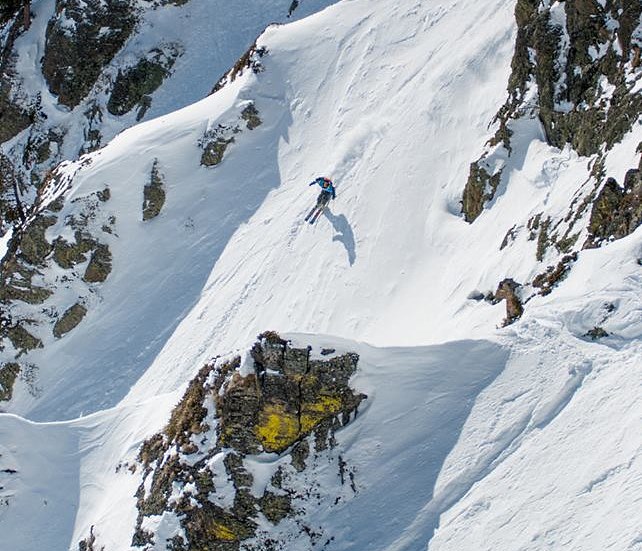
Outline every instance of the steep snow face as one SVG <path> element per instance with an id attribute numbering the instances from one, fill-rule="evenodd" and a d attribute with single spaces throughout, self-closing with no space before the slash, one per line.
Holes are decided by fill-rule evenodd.
<path id="1" fill-rule="evenodd" d="M 61 315 L 79 294 L 90 305 L 83 323 L 60 340 L 52 338 L 50 325 L 33 330 L 46 346 L 28 356 L 40 368 L 41 397 L 34 399 L 23 390 L 15 397 L 13 410 L 41 419 L 68 417 L 115 405 L 146 370 L 139 387 L 145 395 L 177 389 L 203 362 L 220 351 L 247 346 L 262 328 L 332 333 L 383 344 L 414 344 L 469 337 L 474 327 L 478 336 L 488 335 L 502 318 L 503 307 L 473 304 L 465 298 L 474 288 L 492 289 L 516 259 L 501 262 L 471 245 L 470 231 L 457 212 L 462 175 L 486 133 L 486 126 L 503 98 L 513 31 L 511 2 L 501 2 L 492 10 L 463 2 L 450 6 L 369 5 L 358 2 L 334 6 L 304 21 L 268 30 L 258 43 L 269 52 L 260 61 L 264 70 L 256 75 L 249 72 L 217 94 L 193 106 L 125 132 L 106 148 L 62 169 L 74 182 L 57 224 L 46 231 L 49 239 L 70 233 L 63 226 L 76 207 L 73 201 L 109 187 L 111 197 L 94 224 L 113 256 L 113 270 L 104 283 L 53 295 L 45 304 Z M 221 125 L 234 127 L 248 101 L 253 101 L 264 124 L 236 134 L 219 166 L 200 167 L 198 142 Z M 155 158 L 167 184 L 167 202 L 158 219 L 141 222 L 142 192 Z M 339 199 L 313 228 L 301 221 L 318 193 L 306 184 L 321 172 L 334 178 Z M 62 273 L 56 269 L 45 274 L 44 285 L 60 288 Z M 116 216 L 112 233 L 100 233 L 109 215 Z M 63 372 L 81 383 L 83 390 L 64 383 Z M 183 316 L 186 322 L 173 333 Z M 497 245 L 488 239 L 489 251 Z"/>
<path id="2" fill-rule="evenodd" d="M 141 440 L 163 425 L 184 384 L 214 355 L 245 349 L 263 329 L 336 335 L 318 343 L 361 352 L 364 366 L 354 385 L 369 395 L 369 405 L 356 422 L 339 435 L 340 450 L 364 473 L 359 493 L 336 510 L 319 510 L 310 517 L 337 538 L 328 549 L 489 549 L 566 547 L 636 549 L 635 498 L 642 491 L 638 445 L 632 443 L 642 414 L 636 392 L 640 374 L 642 320 L 641 231 L 597 249 L 582 252 L 567 278 L 549 296 L 532 295 L 522 321 L 499 330 L 505 306 L 468 299 L 473 291 L 485 293 L 507 276 L 526 282 L 545 269 L 549 259 L 536 260 L 537 243 L 524 232 L 507 247 L 500 248 L 508 230 L 541 212 L 563 217 L 591 171 L 587 158 L 546 145 L 537 120 L 519 121 L 513 138 L 525 155 L 506 162 L 506 185 L 472 226 L 462 220 L 459 203 L 471 160 L 479 157 L 493 116 L 504 101 L 514 35 L 513 2 L 373 2 L 356 0 L 341 2 L 291 25 L 270 27 L 258 41 L 265 55 L 255 57 L 257 73 L 248 70 L 216 94 L 196 104 L 124 132 L 103 149 L 59 169 L 66 202 L 46 237 L 70 236 L 66 223 L 85 199 L 108 188 L 111 195 L 88 225 L 112 251 L 112 270 L 103 284 L 82 282 L 83 262 L 72 272 L 44 268 L 37 282 L 55 291 L 42 306 L 13 306 L 13 316 L 41 323 L 29 328 L 44 344 L 20 360 L 39 368 L 36 396 L 20 383 L 7 409 L 40 422 L 91 416 L 61 424 L 66 439 L 57 440 L 58 425 L 32 425 L 46 436 L 57 469 L 68 453 L 79 453 L 74 430 L 87 430 L 96 446 L 80 456 L 81 487 L 74 527 L 60 517 L 71 548 L 96 525 L 109 549 L 126 549 L 134 523 L 135 483 L 117 464 L 132 459 Z M 321 173 L 335 179 L 338 198 L 313 227 L 302 221 L 319 191 L 305 185 Z M 606 168 L 618 179 L 640 159 L 635 150 L 642 137 L 639 123 L 609 155 Z M 156 159 L 167 197 L 158 217 L 143 222 L 144 190 Z M 88 309 L 85 318 L 61 339 L 52 336 L 52 325 L 80 296 Z M 203 149 L 212 139 L 222 162 L 202 167 Z M 25 422 L 4 414 L 0 419 L 9 441 Z M 250 129 L 242 115 L 252 103 L 261 125 Z M 611 335 L 597 344 L 585 334 L 599 325 Z M 74 492 L 79 484 L 72 468 L 61 477 Z M 10 503 L 0 520 L 9 525 L 19 518 Z M 36 472 L 25 473 L 26 487 L 37 487 L 42 480 Z M 582 521 L 587 517 L 604 519 L 605 532 Z M 16 491 L 26 512 L 36 502 Z M 7 348 L 3 361 L 12 360 L 15 352 Z M 110 231 L 99 233 L 113 214 Z"/>

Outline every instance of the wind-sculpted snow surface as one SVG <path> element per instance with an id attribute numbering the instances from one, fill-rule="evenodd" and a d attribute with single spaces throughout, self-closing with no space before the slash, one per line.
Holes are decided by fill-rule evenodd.
<path id="1" fill-rule="evenodd" d="M 129 549 L 136 526 L 136 496 L 141 477 L 130 471 L 143 441 L 161 430 L 194 374 L 220 354 L 245 356 L 257 334 L 272 328 L 302 346 L 359 353 L 359 367 L 350 387 L 368 396 L 357 419 L 337 432 L 337 452 L 355 468 L 355 491 L 338 491 L 340 476 L 323 455 L 301 487 L 329 489 L 321 501 L 308 503 L 305 524 L 326 535 L 317 544 L 331 550 L 565 549 L 640 548 L 635 499 L 642 491 L 639 445 L 642 317 L 642 230 L 603 239 L 597 249 L 574 248 L 572 261 L 560 265 L 563 245 L 549 239 L 556 223 L 573 227 L 578 245 L 588 239 L 595 164 L 567 146 L 560 150 L 547 142 L 537 119 L 517 118 L 511 126 L 514 155 L 505 162 L 498 192 L 472 225 L 462 219 L 460 202 L 472 159 L 478 159 L 500 123 L 492 121 L 505 100 L 515 37 L 514 2 L 508 0 L 435 2 L 351 0 L 289 25 L 269 27 L 217 92 L 198 103 L 127 130 L 102 149 L 60 167 L 41 194 L 42 208 L 27 237 L 16 235 L 11 292 L 25 292 L 27 273 L 38 301 L 7 300 L 2 365 L 20 364 L 11 400 L 1 406 L 13 414 L 0 415 L 3 447 L 0 472 L 24 462 L 23 474 L 1 473 L 0 529 L 16 551 L 62 543 L 75 551 L 82 539 L 108 551 Z M 604 172 L 619 182 L 640 162 L 642 131 L 638 121 L 602 158 Z M 306 184 L 319 175 L 333 178 L 338 196 L 313 227 L 302 222 L 317 196 Z M 280 549 L 295 551 L 307 544 L 288 522 L 266 527 Z M 42 441 L 61 484 L 48 480 L 42 458 L 15 434 L 22 429 Z M 504 328 L 505 309 L 495 290 L 504 281 L 521 316 Z M 165 517 L 148 520 L 161 541 L 175 536 L 179 525 Z M 38 499 L 65 494 L 77 514 L 42 508 Z M 27 517 L 38 541 L 27 547 L 13 527 Z M 255 476 L 260 480 L 261 462 L 284 462 L 284 454 L 257 458 Z M 50 533 L 37 528 L 57 517 Z M 62 464 L 70 457 L 80 473 Z"/>

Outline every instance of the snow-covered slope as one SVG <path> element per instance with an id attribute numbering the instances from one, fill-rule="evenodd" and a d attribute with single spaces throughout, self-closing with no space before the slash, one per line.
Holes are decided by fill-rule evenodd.
<path id="1" fill-rule="evenodd" d="M 252 43 L 268 24 L 302 18 L 331 4 L 333 0 L 304 0 L 294 5 L 291 0 L 247 1 L 236 3 L 208 0 L 150 2 L 146 0 L 114 0 L 82 2 L 74 0 L 36 0 L 31 2 L 32 22 L 28 30 L 21 30 L 22 13 L 7 22 L 0 34 L 2 77 L 0 96 L 7 92 L 11 109 L 1 104 L 0 109 L 7 132 L 1 132 L 0 152 L 12 166 L 1 165 L 2 179 L 19 178 L 21 199 L 29 207 L 49 169 L 63 160 L 74 159 L 107 143 L 119 132 L 141 120 L 146 120 L 175 111 L 208 95 L 217 81 Z M 4 182 L 1 192 L 10 205 L 14 202 L 13 192 Z M 23 113 L 24 121 L 14 122 L 14 108 Z M 16 131 L 8 131 L 15 123 Z"/>
<path id="2" fill-rule="evenodd" d="M 502 305 L 493 309 L 466 300 L 472 289 L 490 289 L 507 273 L 507 266 L 487 257 L 484 265 L 466 274 L 471 259 L 468 247 L 479 248 L 456 210 L 463 172 L 485 136 L 486 126 L 502 97 L 512 42 L 512 5 L 506 2 L 497 13 L 478 6 L 477 19 L 503 17 L 504 27 L 480 25 L 477 42 L 453 59 L 454 45 L 472 32 L 459 24 L 468 4 L 448 10 L 440 6 L 407 14 L 405 26 L 397 23 L 399 7 L 365 9 L 360 3 L 336 6 L 308 20 L 267 31 L 258 44 L 268 49 L 262 74 L 247 73 L 219 93 L 185 109 L 125 132 L 106 148 L 62 169 L 73 178 L 73 187 L 55 225 L 47 229 L 49 239 L 72 232 L 64 227 L 81 198 L 109 187 L 112 196 L 92 223 L 112 251 L 114 268 L 103 285 L 77 291 L 61 305 L 55 296 L 48 300 L 60 314 L 80 296 L 93 303 L 80 327 L 59 340 L 48 335 L 49 327 L 36 333 L 46 347 L 29 355 L 40 370 L 42 393 L 33 411 L 29 396 L 16 397 L 14 410 L 41 419 L 60 418 L 115 405 L 145 371 L 140 387 L 160 392 L 176 390 L 205 361 L 218 352 L 247 346 L 263 328 L 330 333 L 385 345 L 428 343 L 469 336 L 469 327 L 481 326 L 479 337 L 491 333 L 504 314 Z M 199 142 L 211 127 L 238 124 L 240 111 L 252 100 L 264 124 L 238 134 L 219 166 L 199 167 Z M 314 228 L 301 221 L 317 194 L 306 184 L 321 171 L 336 179 L 340 199 Z M 167 204 L 157 219 L 141 221 L 142 193 L 155 158 L 167 184 Z M 64 371 L 90 389 L 101 379 L 100 398 L 63 383 Z M 112 214 L 117 217 L 111 235 L 99 230 Z M 62 275 L 53 271 L 45 275 L 45 283 L 54 286 Z M 472 69 L 453 75 L 452 66 Z M 181 316 L 190 318 L 174 333 Z M 457 111 L 475 97 L 470 110 Z M 375 90 L 395 90 L 381 98 Z M 438 294 L 424 292 L 426 288 L 442 289 Z M 459 127 L 472 128 L 463 138 Z M 156 357 L 169 337 L 172 342 Z M 449 30 L 436 32 L 437 23 Z"/>
<path id="3" fill-rule="evenodd" d="M 6 504 L 0 511 L 0 525 L 9 527 L 28 514 L 40 528 L 52 513 L 40 501 L 56 501 L 55 522 L 29 542 L 12 530 L 11 549 L 54 546 L 76 549 L 93 527 L 106 551 L 129 548 L 135 521 L 137 479 L 121 465 L 134 461 L 140 443 L 163 426 L 186 384 L 214 356 L 247 349 L 262 330 L 275 328 L 300 343 L 359 352 L 362 361 L 353 386 L 369 395 L 362 414 L 337 435 L 338 453 L 356 468 L 357 493 L 333 508 L 329 497 L 306 518 L 333 538 L 327 549 L 577 549 L 638 549 L 642 538 L 635 520 L 642 479 L 637 431 L 642 413 L 637 396 L 642 368 L 641 230 L 599 248 L 581 250 L 569 274 L 545 297 L 529 283 L 559 257 L 528 235 L 533 217 L 562 218 L 585 194 L 594 160 L 548 144 L 537 119 L 517 120 L 512 129 L 515 155 L 506 161 L 500 193 L 471 226 L 460 215 L 460 200 L 472 160 L 483 152 L 492 119 L 505 100 L 515 33 L 514 1 L 382 2 L 342 1 L 308 18 L 283 26 L 271 26 L 260 38 L 250 67 L 211 97 L 124 132 L 103 149 L 61 167 L 44 195 L 43 212 L 55 218 L 43 234 L 50 244 L 59 236 L 72 243 L 79 228 L 110 251 L 110 270 L 103 282 L 86 276 L 98 245 L 90 243 L 83 259 L 64 268 L 53 252 L 44 258 L 32 283 L 53 292 L 40 305 L 12 304 L 8 313 L 42 343 L 21 355 L 23 374 L 6 409 L 12 413 L 0 416 L 3 446 L 0 469 L 18 470 L 0 480 Z M 525 314 L 513 325 L 501 328 L 505 305 L 470 298 L 493 291 L 506 276 L 524 283 Z M 642 137 L 639 121 L 604 157 L 605 173 L 619 181 L 640 161 L 636 148 Z M 313 227 L 301 221 L 317 194 L 305 184 L 321 173 L 337 183 L 337 199 Z M 145 192 L 158 173 L 166 199 L 157 217 L 143 220 Z M 51 332 L 75 303 L 87 310 L 78 325 L 57 337 Z M 332 494 L 337 475 L 320 469 L 318 483 Z M 290 549 L 306 548 L 288 525 L 274 530 L 289 534 Z M 203 166 L 203 153 L 222 150 L 222 162 Z M 13 362 L 18 347 L 7 343 L 2 361 Z M 594 343 L 588 332 L 599 327 L 610 335 Z M 586 240 L 589 211 L 583 212 L 580 245 Z M 47 461 L 28 443 L 41 440 Z M 252 105 L 262 124 L 248 124 Z M 171 537 L 172 525 L 161 525 L 159 533 Z M 60 210 L 49 203 L 62 195 Z"/>

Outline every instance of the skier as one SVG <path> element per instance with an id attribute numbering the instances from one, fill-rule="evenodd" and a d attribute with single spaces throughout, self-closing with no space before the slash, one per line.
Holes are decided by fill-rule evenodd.
<path id="1" fill-rule="evenodd" d="M 336 199 L 336 191 L 333 183 L 329 178 L 323 177 L 319 177 L 309 184 L 309 186 L 318 185 L 321 187 L 321 191 L 317 199 L 316 205 L 311 210 L 305 218 L 310 224 L 314 224 L 325 208 L 331 199 Z"/>

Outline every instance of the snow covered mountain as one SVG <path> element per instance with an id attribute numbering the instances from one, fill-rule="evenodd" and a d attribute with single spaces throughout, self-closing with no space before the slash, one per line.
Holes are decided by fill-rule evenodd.
<path id="1" fill-rule="evenodd" d="M 8 220 L 20 218 L 22 209 L 28 211 L 50 170 L 63 160 L 73 160 L 108 143 L 117 133 L 137 122 L 169 113 L 201 99 L 211 91 L 216 82 L 251 44 L 269 23 L 304 17 L 330 4 L 333 0 L 293 0 L 247 1 L 232 4 L 216 0 L 52 0 L 31 2 L 31 22 L 26 30 L 22 11 L 12 16 L 11 5 L 23 3 L 7 0 L 0 3 L 0 50 L 0 144 L 0 209 L 3 234 Z"/>
<path id="2" fill-rule="evenodd" d="M 161 35 L 189 45 L 139 123 L 74 161 L 75 151 L 47 177 L 26 223 L 15 225 L 1 271 L 0 464 L 0 521 L 3 549 L 119 550 L 133 549 L 538 550 L 642 549 L 638 508 L 642 485 L 639 384 L 642 378 L 642 131 L 641 8 L 638 2 L 518 0 L 432 2 L 347 0 L 290 5 L 300 20 L 267 28 L 252 46 L 252 32 L 221 23 L 224 40 L 250 47 L 232 67 L 204 100 L 214 82 L 199 70 L 209 52 L 204 30 L 159 32 L 149 25 L 113 55 L 116 60 L 150 48 Z M 214 19 L 205 2 L 192 1 L 183 6 L 158 5 L 142 13 L 169 30 L 173 10 L 206 29 Z M 321 173 L 335 180 L 338 196 L 314 226 L 302 221 L 318 191 L 305 185 Z M 22 53 L 15 71 L 62 114 L 65 96 L 47 96 L 43 81 L 30 77 Z M 103 142 L 132 120 L 115 118 Z M 231 22 L 247 12 L 218 6 Z M 23 54 L 39 44 L 23 34 Z M 288 13 L 277 1 L 262 13 Z M 36 15 L 54 7 L 44 2 L 32 5 Z"/>

